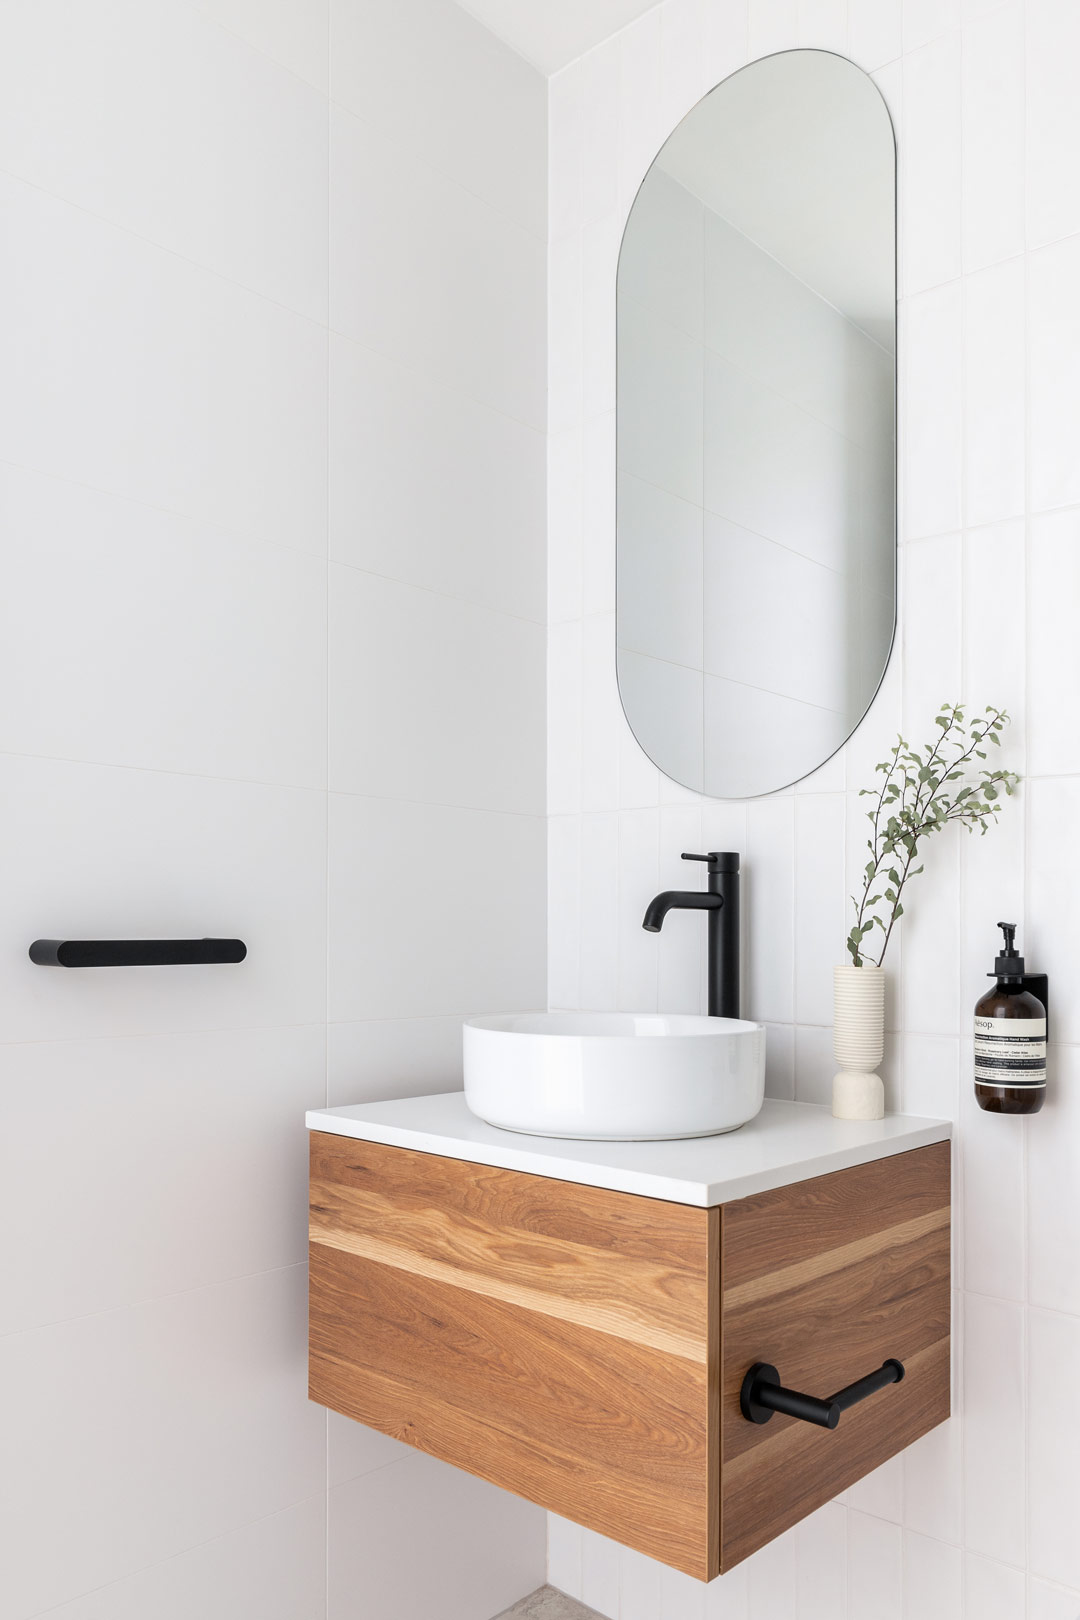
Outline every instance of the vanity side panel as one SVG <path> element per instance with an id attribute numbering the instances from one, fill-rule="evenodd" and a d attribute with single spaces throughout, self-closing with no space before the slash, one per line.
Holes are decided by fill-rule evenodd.
<path id="1" fill-rule="evenodd" d="M 725 1205 L 722 1212 L 722 1291 L 723 1376 L 721 1422 L 722 1569 L 727 1570 L 950 1416 L 950 1144 L 942 1143 Z M 738 1400 L 744 1374 L 755 1361 L 775 1364 L 786 1387 L 827 1396 L 880 1366 L 890 1356 L 903 1361 L 907 1376 L 843 1413 L 838 1429 L 831 1432 L 779 1414 L 760 1427 L 742 1418 Z"/>
<path id="2" fill-rule="evenodd" d="M 716 1449 L 710 1459 L 710 1409 L 716 1413 L 718 1384 L 710 1379 L 710 1274 L 719 1262 L 716 1213 L 321 1133 L 311 1133 L 310 1395 L 313 1399 L 702 1579 L 716 1571 Z"/>

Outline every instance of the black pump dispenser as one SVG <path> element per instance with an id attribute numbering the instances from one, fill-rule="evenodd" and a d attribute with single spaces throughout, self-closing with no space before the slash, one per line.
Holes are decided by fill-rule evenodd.
<path id="1" fill-rule="evenodd" d="M 977 1104 L 986 1111 L 1005 1114 L 1030 1114 L 1042 1109 L 1046 1089 L 1047 993 L 1045 976 L 1026 975 L 1024 958 L 1015 948 L 1016 924 L 1001 922 L 1004 944 L 995 961 L 992 977 L 996 982 L 976 1004 L 974 1020 L 974 1086 Z"/>
<path id="2" fill-rule="evenodd" d="M 1000 922 L 996 925 L 1001 929 L 1004 937 L 1004 948 L 995 958 L 994 972 L 988 976 L 1007 981 L 1021 978 L 1025 971 L 1025 958 L 1015 950 L 1016 924 Z"/>

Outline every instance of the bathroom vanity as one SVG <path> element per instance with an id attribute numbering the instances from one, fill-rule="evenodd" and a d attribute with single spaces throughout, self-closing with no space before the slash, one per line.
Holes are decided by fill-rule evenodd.
<path id="1" fill-rule="evenodd" d="M 310 1112 L 310 1396 L 315 1400 L 705 1581 L 727 1570 L 942 1421 L 950 1412 L 950 1125 L 895 1116 L 871 1123 L 836 1122 L 823 1107 L 767 1100 L 758 1118 L 731 1135 L 667 1142 L 597 1143 L 524 1136 L 495 1129 L 470 1115 L 460 1093 Z M 756 1367 L 758 1395 L 779 1383 L 805 1397 L 812 1421 L 761 1407 L 747 1377 Z M 904 1375 L 840 1410 L 828 1398 L 896 1361 Z"/>

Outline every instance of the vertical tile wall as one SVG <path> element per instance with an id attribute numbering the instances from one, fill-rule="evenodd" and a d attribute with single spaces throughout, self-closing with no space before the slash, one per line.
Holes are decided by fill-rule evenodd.
<path id="1" fill-rule="evenodd" d="M 541 1512 L 344 1421 L 305 1400 L 305 1106 L 456 1084 L 458 1019 L 465 1010 L 542 1004 L 544 992 L 544 353 L 545 81 L 447 0 L 94 0 L 15 0 L 4 8 L 0 57 L 0 481 L 6 569 L 0 608 L 0 910 L 0 1614 L 86 1620 L 354 1620 L 485 1620 L 544 1578 Z M 251 951 L 243 969 L 44 972 L 25 959 L 34 936 L 243 934 Z"/>
<path id="2" fill-rule="evenodd" d="M 804 1620 L 1019 1620 L 1080 1614 L 1080 1407 L 1071 1394 L 1080 1362 L 1079 1019 L 1069 1002 L 1080 975 L 1080 906 L 1074 835 L 1080 808 L 1080 665 L 1074 621 L 1080 570 L 1080 121 L 1074 92 L 1080 13 L 1060 0 L 666 0 L 550 80 L 549 495 L 549 994 L 552 1006 L 701 1010 L 704 939 L 693 920 L 651 939 L 639 929 L 643 905 L 659 886 L 689 879 L 680 850 L 738 847 L 747 862 L 749 1012 L 769 1023 L 771 1093 L 825 1102 L 831 1079 L 830 965 L 842 958 L 846 901 L 863 842 L 857 794 L 898 728 L 917 738 L 945 697 L 1006 704 L 1014 717 L 1007 753 L 1026 783 L 986 841 L 943 840 L 930 858 L 890 964 L 889 1105 L 957 1121 L 956 1417 L 725 1580 L 698 1588 L 555 1519 L 549 1526 L 550 1579 L 618 1620 Z M 841 50 L 874 74 L 896 121 L 900 146 L 901 306 L 900 635 L 879 700 L 842 755 L 790 792 L 737 804 L 701 799 L 663 779 L 638 750 L 620 713 L 614 675 L 614 290 L 617 244 L 637 185 L 667 133 L 702 93 L 749 58 L 800 44 Z M 1056 984 L 1049 1104 L 1027 1123 L 982 1116 L 972 1105 L 970 1015 L 994 951 L 994 923 L 1004 915 L 1019 920 L 1029 956 Z"/>

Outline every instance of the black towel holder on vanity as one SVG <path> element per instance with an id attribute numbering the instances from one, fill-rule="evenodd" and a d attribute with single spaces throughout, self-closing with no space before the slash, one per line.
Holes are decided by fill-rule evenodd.
<path id="1" fill-rule="evenodd" d="M 30 959 L 37 965 L 71 968 L 183 965 L 196 965 L 243 962 L 247 954 L 246 944 L 240 939 L 203 938 L 171 940 L 66 940 L 36 939 L 29 948 Z"/>
<path id="2" fill-rule="evenodd" d="M 744 1418 L 757 1424 L 765 1424 L 776 1411 L 831 1430 L 838 1426 L 842 1412 L 881 1389 L 904 1378 L 906 1369 L 899 1360 L 890 1357 L 880 1368 L 824 1399 L 786 1389 L 780 1383 L 780 1376 L 775 1366 L 758 1362 L 750 1367 L 743 1381 L 740 1394 L 740 1408 Z"/>

